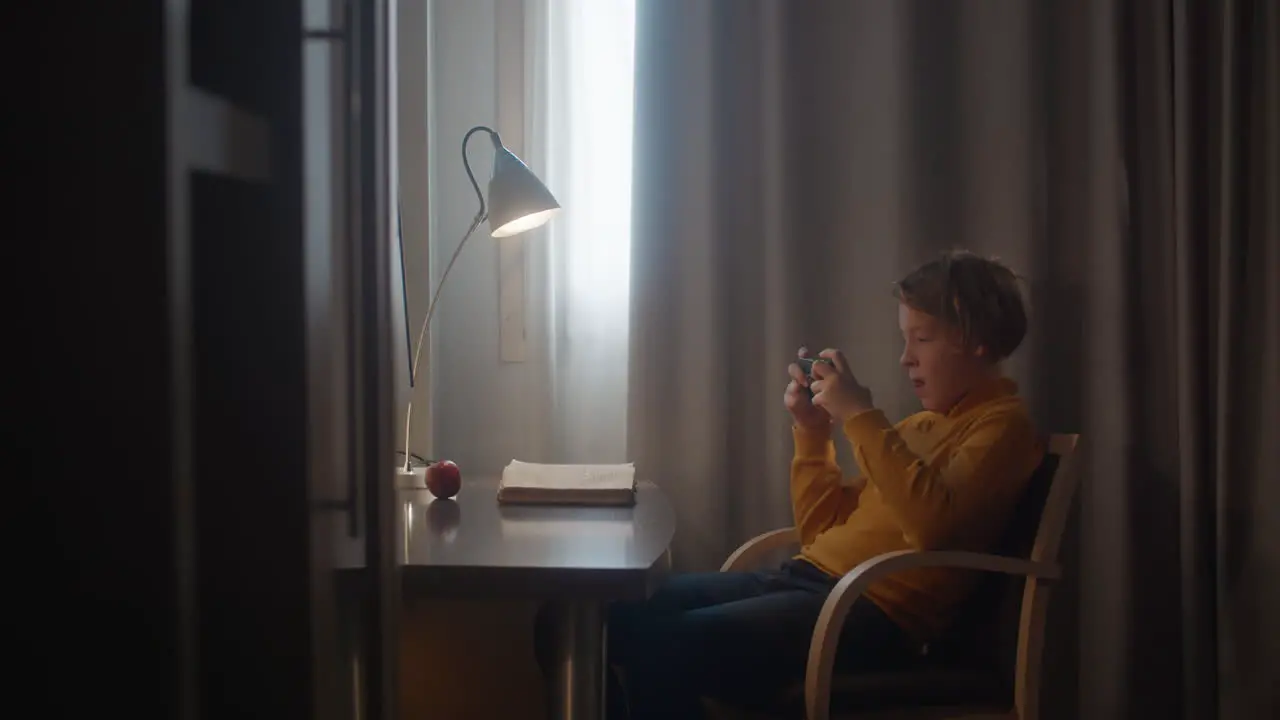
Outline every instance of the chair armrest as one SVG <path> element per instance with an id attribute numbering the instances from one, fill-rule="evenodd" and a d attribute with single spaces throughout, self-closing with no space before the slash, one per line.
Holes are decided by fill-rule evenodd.
<path id="1" fill-rule="evenodd" d="M 967 569 L 1024 576 L 1045 580 L 1057 580 L 1062 574 L 1058 565 L 1002 556 L 964 551 L 925 551 L 905 550 L 882 554 L 860 564 L 839 580 L 823 605 L 812 636 L 805 680 L 805 698 L 808 720 L 828 720 L 832 674 L 840 634 L 851 605 L 874 582 L 886 576 L 905 570 L 927 567 Z"/>
<path id="2" fill-rule="evenodd" d="M 758 565 L 762 558 L 772 552 L 789 545 L 795 545 L 799 543 L 799 535 L 794 527 L 789 527 L 766 532 L 752 538 L 743 544 L 729 556 L 720 568 L 721 572 L 746 570 Z"/>

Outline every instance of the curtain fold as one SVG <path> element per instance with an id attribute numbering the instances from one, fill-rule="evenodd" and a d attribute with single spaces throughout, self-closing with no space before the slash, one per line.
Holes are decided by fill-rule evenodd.
<path id="1" fill-rule="evenodd" d="M 680 523 L 673 555 L 678 567 L 709 570 L 750 534 L 790 523 L 787 484 L 789 424 L 781 403 L 786 364 L 799 344 L 843 347 L 885 411 L 900 417 L 914 408 L 901 378 L 891 281 L 940 250 L 960 246 L 1005 258 L 1026 276 L 1035 326 L 1011 367 L 1044 430 L 1083 433 L 1086 474 L 1065 554 L 1071 576 L 1054 598 L 1046 668 L 1045 717 L 1273 717 L 1279 712 L 1280 625 L 1272 608 L 1280 606 L 1280 442 L 1280 352 L 1277 118 L 1277 4 L 1266 0 L 1126 2 L 892 1 L 648 0 L 638 6 L 629 455 L 673 497 Z"/>
<path id="2" fill-rule="evenodd" d="M 526 389 L 544 399 L 541 438 L 532 459 L 588 463 L 626 461 L 627 376 L 628 372 L 633 92 L 628 80 L 633 76 L 635 0 L 603 0 L 593 3 L 523 0 L 525 27 L 525 136 L 529 139 L 527 162 L 542 169 L 544 179 L 563 207 L 554 221 L 528 235 L 530 294 L 539 322 L 530 337 L 539 364 L 547 370 L 539 386 Z"/>

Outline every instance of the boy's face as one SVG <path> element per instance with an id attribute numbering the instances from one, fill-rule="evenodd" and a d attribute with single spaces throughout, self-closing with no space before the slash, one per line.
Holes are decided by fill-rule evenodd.
<path id="1" fill-rule="evenodd" d="M 966 350 L 960 330 L 941 321 L 935 317 L 900 303 L 899 308 L 899 324 L 904 340 L 904 347 L 900 362 L 906 370 L 924 409 L 945 414 L 971 389 L 985 377 L 988 368 L 982 348 Z"/>

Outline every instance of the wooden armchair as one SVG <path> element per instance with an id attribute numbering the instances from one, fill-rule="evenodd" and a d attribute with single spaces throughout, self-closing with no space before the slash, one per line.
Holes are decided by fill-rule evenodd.
<path id="1" fill-rule="evenodd" d="M 824 605 L 814 630 L 803 687 L 795 687 L 769 708 L 752 708 L 748 716 L 805 717 L 809 720 L 828 720 L 832 717 L 927 719 L 944 718 L 1010 718 L 1037 720 L 1041 657 L 1050 584 L 1060 577 L 1058 550 L 1078 481 L 1073 458 L 1078 435 L 1052 435 L 1046 457 L 1029 482 L 995 554 L 954 551 L 902 551 L 883 554 L 856 567 L 839 581 Z M 908 671 L 844 676 L 834 673 L 837 642 L 850 606 L 872 582 L 897 571 L 926 566 L 963 568 L 985 571 L 984 577 L 957 615 L 953 632 L 931 646 L 920 667 Z M 793 527 L 765 533 L 745 543 L 726 560 L 721 571 L 750 569 L 780 549 L 799 542 Z"/>

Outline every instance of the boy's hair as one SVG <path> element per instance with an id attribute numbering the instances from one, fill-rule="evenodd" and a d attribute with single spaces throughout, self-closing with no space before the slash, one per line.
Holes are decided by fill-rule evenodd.
<path id="1" fill-rule="evenodd" d="M 1010 268 L 995 259 L 987 259 L 966 251 L 952 251 L 917 268 L 896 284 L 894 293 L 900 302 L 960 329 L 966 348 L 985 347 L 989 359 L 996 362 L 1008 357 L 1017 349 L 1026 335 L 1028 323 L 1027 314 L 1017 276 Z"/>

